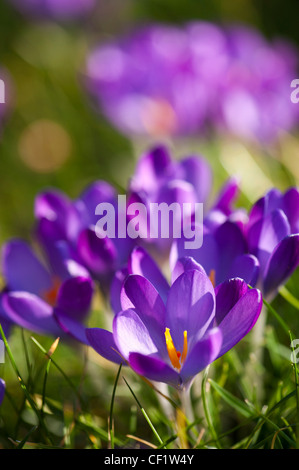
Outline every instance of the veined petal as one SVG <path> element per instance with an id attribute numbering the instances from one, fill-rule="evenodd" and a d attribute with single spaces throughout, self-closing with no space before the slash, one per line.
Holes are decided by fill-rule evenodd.
<path id="1" fill-rule="evenodd" d="M 167 301 L 166 312 L 166 326 L 170 329 L 175 346 L 177 350 L 183 351 L 183 331 L 188 331 L 188 341 L 190 348 L 194 340 L 198 340 L 203 335 L 213 320 L 215 313 L 215 299 L 214 288 L 208 276 L 197 270 L 188 270 L 178 277 L 171 287 Z"/>
<path id="2" fill-rule="evenodd" d="M 158 351 L 157 347 L 154 342 L 154 338 L 152 338 L 149 332 L 137 313 L 132 309 L 128 309 L 116 315 L 113 321 L 113 334 L 114 340 L 122 356 L 127 360 L 128 360 L 130 353 L 137 352 L 146 355 L 155 355 Z"/>

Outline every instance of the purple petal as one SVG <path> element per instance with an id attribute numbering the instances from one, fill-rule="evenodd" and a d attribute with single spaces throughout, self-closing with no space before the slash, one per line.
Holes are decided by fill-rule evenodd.
<path id="1" fill-rule="evenodd" d="M 225 184 L 221 189 L 219 193 L 216 201 L 214 205 L 213 209 L 218 209 L 226 215 L 230 214 L 232 210 L 232 205 L 235 201 L 239 194 L 239 181 L 236 177 L 231 177 Z"/>
<path id="2" fill-rule="evenodd" d="M 70 199 L 63 193 L 57 190 L 51 190 L 38 195 L 35 201 L 35 216 L 39 222 L 38 229 L 38 233 L 42 239 L 55 241 L 63 239 L 70 239 L 74 240 L 77 236 L 80 225 L 78 214 Z"/>
<path id="3" fill-rule="evenodd" d="M 222 333 L 223 341 L 221 349 L 218 358 L 224 354 L 239 342 L 254 326 L 260 314 L 263 305 L 261 293 L 256 289 L 251 289 L 241 297 L 229 312 L 225 316 L 218 326 Z M 236 295 L 241 295 L 237 293 Z"/>
<path id="4" fill-rule="evenodd" d="M 152 336 L 155 337 L 156 344 L 163 350 L 165 348 L 164 333 L 166 327 L 165 322 L 166 311 L 165 306 L 158 292 L 152 284 L 147 279 L 137 275 L 129 275 L 124 284 L 121 294 L 121 300 L 122 310 L 133 308 L 138 314 L 140 318 Z"/>
<path id="5" fill-rule="evenodd" d="M 180 275 L 187 271 L 192 270 L 197 270 L 205 275 L 206 275 L 206 272 L 202 266 L 198 263 L 192 257 L 184 256 L 186 257 L 179 258 L 175 264 L 175 265 L 172 271 L 172 285 Z"/>
<path id="6" fill-rule="evenodd" d="M 129 354 L 129 363 L 131 367 L 136 373 L 149 379 L 154 381 L 166 383 L 171 385 L 177 388 L 181 388 L 182 382 L 180 376 L 173 368 L 160 359 L 155 357 L 147 356 L 137 352 Z"/>
<path id="7" fill-rule="evenodd" d="M 4 398 L 6 385 L 5 384 L 4 380 L 0 378 L 0 407 Z"/>
<path id="8" fill-rule="evenodd" d="M 3 273 L 7 283 L 8 289 L 13 290 L 18 290 L 27 291 L 39 295 L 48 290 L 52 284 L 50 276 L 48 272 L 35 255 L 29 246 L 24 242 L 20 240 L 13 240 L 4 245 L 3 250 Z"/>
<path id="9" fill-rule="evenodd" d="M 172 170 L 172 164 L 170 156 L 165 146 L 159 146 L 144 154 L 139 160 L 133 177 L 130 183 L 130 191 L 144 191 L 149 192 L 156 191 L 159 181 L 167 176 L 168 172 Z"/>
<path id="10" fill-rule="evenodd" d="M 210 324 L 215 314 L 215 297 L 213 285 L 207 276 L 196 270 L 184 272 L 174 283 L 171 287 L 167 301 L 166 312 L 166 325 L 169 329 L 177 350 L 183 351 L 183 332 L 187 329 L 189 346 L 195 338 L 199 339 L 204 333 Z"/>
<path id="11" fill-rule="evenodd" d="M 116 315 L 113 321 L 113 334 L 114 340 L 122 356 L 127 360 L 128 360 L 130 352 L 138 352 L 142 354 L 149 355 L 158 354 L 158 349 L 145 325 L 137 313 L 133 309 L 128 309 Z"/>
<path id="12" fill-rule="evenodd" d="M 128 271 L 126 267 L 117 271 L 116 272 L 112 280 L 110 287 L 110 302 L 112 309 L 115 314 L 120 312 L 122 310 L 121 301 L 121 293 L 124 282 L 128 275 Z"/>
<path id="13" fill-rule="evenodd" d="M 80 258 L 85 266 L 98 278 L 103 277 L 108 280 L 113 270 L 114 270 L 117 257 L 116 249 L 112 241 L 108 238 L 99 238 L 96 234 L 93 228 L 88 228 L 80 233 L 78 241 L 77 248 Z"/>
<path id="14" fill-rule="evenodd" d="M 86 335 L 86 327 L 83 323 L 79 322 L 75 319 L 74 319 L 67 315 L 62 311 L 56 308 L 54 310 L 54 315 L 55 319 L 63 332 L 64 332 L 83 344 L 89 344 Z"/>
<path id="15" fill-rule="evenodd" d="M 241 255 L 243 255 L 247 250 L 245 239 L 241 230 L 238 225 L 232 222 L 227 221 L 218 228 L 215 233 L 215 238 L 217 243 L 218 249 L 218 262 L 216 270 L 216 284 L 222 282 L 228 278 L 228 274 L 231 266 L 235 259 Z"/>
<path id="16" fill-rule="evenodd" d="M 283 195 L 283 209 L 287 217 L 290 224 L 292 234 L 293 233 L 299 233 L 299 192 L 297 188 L 291 188 Z"/>
<path id="17" fill-rule="evenodd" d="M 114 188 L 108 183 L 104 181 L 96 181 L 85 189 L 76 203 L 81 203 L 79 204 L 83 206 L 80 210 L 83 218 L 85 226 L 94 225 L 98 222 L 98 217 L 95 213 L 96 208 L 98 204 L 103 203 L 109 203 L 116 207 L 117 199 L 116 192 Z"/>
<path id="18" fill-rule="evenodd" d="M 170 287 L 160 269 L 153 259 L 144 249 L 140 247 L 136 247 L 132 252 L 129 258 L 128 265 L 128 270 L 130 274 L 136 274 L 147 278 L 160 294 L 161 297 L 165 302 L 167 297 Z"/>
<path id="19" fill-rule="evenodd" d="M 115 363 L 119 364 L 125 361 L 121 356 L 115 343 L 112 333 L 106 330 L 98 328 L 87 328 L 86 331 L 86 337 L 91 347 L 99 354 L 106 359 Z"/>
<path id="20" fill-rule="evenodd" d="M 53 309 L 45 302 L 35 295 L 27 292 L 14 292 L 14 293 L 3 294 L 3 307 L 9 319 L 14 323 L 21 327 L 37 333 L 54 335 L 59 336 L 61 335 L 61 331 L 56 322 L 53 315 Z"/>
<path id="21" fill-rule="evenodd" d="M 194 187 L 196 194 L 197 198 L 197 202 L 205 202 L 210 194 L 212 183 L 212 173 L 211 168 L 207 161 L 200 156 L 191 156 L 181 160 L 177 165 L 176 174 L 177 172 L 177 177 L 189 183 Z"/>
<path id="22" fill-rule="evenodd" d="M 228 273 L 228 279 L 238 277 L 244 280 L 248 284 L 254 287 L 257 281 L 259 273 L 259 263 L 256 257 L 248 254 L 244 254 L 237 257 L 233 262 Z"/>
<path id="23" fill-rule="evenodd" d="M 204 369 L 217 358 L 221 348 L 222 342 L 222 334 L 220 328 L 214 328 L 209 330 L 205 336 L 201 340 L 194 344 L 192 348 L 188 353 L 186 360 L 182 368 L 181 372 L 181 376 L 184 382 L 188 382 L 198 373 Z"/>
<path id="24" fill-rule="evenodd" d="M 216 302 L 216 306 L 215 323 L 218 325 L 235 305 L 239 300 L 242 297 L 248 292 L 249 288 L 247 284 L 243 280 L 239 278 L 230 279 L 220 284 L 215 288 Z"/>
<path id="25" fill-rule="evenodd" d="M 68 279 L 61 285 L 58 293 L 57 304 L 57 308 L 61 309 L 66 315 L 73 319 L 82 321 L 86 316 L 89 312 L 91 304 L 93 293 L 93 283 L 90 278 L 78 277 Z"/>
<path id="26" fill-rule="evenodd" d="M 270 257 L 264 273 L 263 291 L 265 296 L 268 296 L 272 291 L 276 291 L 280 285 L 284 284 L 299 264 L 299 233 L 294 235 L 291 235 L 283 239 L 277 246 Z"/>

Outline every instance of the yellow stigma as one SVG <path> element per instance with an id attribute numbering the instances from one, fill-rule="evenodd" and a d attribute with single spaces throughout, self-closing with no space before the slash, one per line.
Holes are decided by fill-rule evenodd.
<path id="1" fill-rule="evenodd" d="M 214 288 L 216 284 L 216 273 L 214 269 L 211 269 L 209 276 L 209 278 L 213 286 Z"/>
<path id="2" fill-rule="evenodd" d="M 180 371 L 183 364 L 186 358 L 188 349 L 187 336 L 187 331 L 184 331 L 184 337 L 183 352 L 177 351 L 174 345 L 170 332 L 169 328 L 166 328 L 165 333 L 166 346 L 171 363 L 176 370 Z"/>

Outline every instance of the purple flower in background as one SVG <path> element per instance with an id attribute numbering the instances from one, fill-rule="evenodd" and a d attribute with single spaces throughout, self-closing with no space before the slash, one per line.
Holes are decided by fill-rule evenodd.
<path id="1" fill-rule="evenodd" d="M 22 13 L 28 14 L 34 17 L 58 20 L 68 20 L 82 17 L 91 11 L 95 5 L 95 0 L 10 0 Z"/>
<path id="2" fill-rule="evenodd" d="M 298 126 L 298 108 L 291 103 L 290 96 L 290 84 L 297 75 L 298 65 L 298 53 L 293 45 L 281 39 L 267 40 L 255 29 L 242 25 L 232 25 L 225 28 L 228 61 L 219 81 L 217 89 L 217 98 L 213 101 L 214 106 L 212 119 L 216 128 L 249 140 L 257 140 L 263 142 L 270 142 L 276 139 L 282 131 L 288 131 Z"/>
<path id="3" fill-rule="evenodd" d="M 117 195 L 115 189 L 105 181 L 97 181 L 92 184 L 81 194 L 79 198 L 73 201 L 60 191 L 52 189 L 39 194 L 35 202 L 35 215 L 37 222 L 36 232 L 39 240 L 53 259 L 53 254 L 58 248 L 70 253 L 70 256 L 80 264 L 86 267 L 95 279 L 99 280 L 103 289 L 107 288 L 116 270 L 126 262 L 133 243 L 128 237 L 120 239 L 116 237 L 112 239 L 106 236 L 99 237 L 95 229 L 99 216 L 95 214 L 97 206 L 102 203 L 107 203 L 114 207 L 117 215 Z"/>
<path id="4" fill-rule="evenodd" d="M 128 36 L 97 47 L 91 52 L 88 58 L 85 72 L 85 86 L 97 105 L 114 125 L 124 133 L 130 135 L 150 135 L 155 137 L 165 135 L 187 134 L 198 131 L 206 117 L 207 109 L 207 100 L 205 83 L 199 77 L 197 66 L 194 60 L 186 31 L 175 26 L 157 25 L 152 25 L 140 29 Z M 212 40 L 210 41 L 211 50 L 213 48 Z"/>
<path id="5" fill-rule="evenodd" d="M 129 136 L 172 136 L 204 133 L 212 131 L 230 133 L 246 139 L 268 142 L 278 137 L 281 131 L 289 131 L 298 125 L 299 110 L 290 100 L 290 84 L 297 75 L 298 66 L 297 53 L 292 44 L 280 39 L 268 41 L 256 30 L 246 25 L 228 25 L 223 27 L 203 21 L 195 21 L 179 27 L 162 24 L 153 24 L 123 37 L 98 46 L 88 55 L 85 73 L 85 86 L 96 108 L 100 109 L 111 123 L 123 133 Z"/>
<path id="6" fill-rule="evenodd" d="M 112 332 L 97 328 L 86 329 L 86 336 L 91 346 L 101 355 L 107 359 L 117 363 L 125 362 L 137 373 L 153 381 L 164 382 L 179 389 L 188 387 L 197 373 L 198 373 L 237 344 L 253 327 L 261 311 L 262 301 L 260 291 L 249 288 L 243 280 L 236 278 L 225 282 L 214 288 L 205 271 L 191 259 L 180 259 L 166 297 L 163 284 L 161 295 L 158 285 L 154 286 L 145 276 L 133 274 L 127 277 L 121 291 L 121 310 L 114 316 Z"/>
<path id="7" fill-rule="evenodd" d="M 249 220 L 245 228 L 249 248 L 250 252 L 258 258 L 260 267 L 260 273 L 258 285 L 266 298 L 271 300 L 276 293 L 278 288 L 285 283 L 299 264 L 299 193 L 297 188 L 289 188 L 285 193 L 281 193 L 278 189 L 274 188 L 268 192 L 253 205 L 249 215 Z"/>
<path id="8" fill-rule="evenodd" d="M 0 407 L 4 398 L 5 390 L 5 384 L 4 380 L 0 378 Z"/>
<path id="9" fill-rule="evenodd" d="M 62 331 L 57 322 L 55 317 L 60 312 L 69 317 L 83 323 L 86 319 L 90 309 L 93 291 L 93 283 L 84 268 L 71 259 L 61 256 L 60 264 L 56 258 L 57 271 L 47 268 L 39 259 L 27 243 L 21 240 L 11 240 L 4 245 L 2 258 L 3 274 L 7 285 L 1 294 L 1 312 L 6 320 L 23 328 L 39 333 L 61 336 Z"/>

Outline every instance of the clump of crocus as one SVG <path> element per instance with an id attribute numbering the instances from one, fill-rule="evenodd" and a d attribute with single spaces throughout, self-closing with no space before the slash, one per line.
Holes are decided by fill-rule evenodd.
<path id="1" fill-rule="evenodd" d="M 134 273 L 127 277 L 121 290 L 121 310 L 114 316 L 112 332 L 98 328 L 86 329 L 86 335 L 90 345 L 101 355 L 107 359 L 117 363 L 126 363 L 138 374 L 154 381 L 167 383 L 178 389 L 188 388 L 196 375 L 211 363 L 231 349 L 251 330 L 258 318 L 262 307 L 261 293 L 255 289 L 249 289 L 246 283 L 238 278 L 228 280 L 215 288 L 202 267 L 196 264 L 192 258 L 184 258 L 179 260 L 173 272 L 172 283 L 166 295 L 165 291 L 160 295 L 158 283 L 155 287 L 146 277 Z"/>
<path id="2" fill-rule="evenodd" d="M 12 240 L 3 245 L 2 261 L 3 273 L 6 285 L 1 294 L 1 312 L 5 320 L 13 324 L 37 333 L 61 336 L 63 332 L 56 320 L 56 315 L 62 314 L 81 323 L 85 321 L 90 309 L 93 292 L 93 282 L 85 269 L 67 256 L 57 250 L 50 266 L 46 266 L 37 256 L 28 244 L 21 240 Z"/>
<path id="3" fill-rule="evenodd" d="M 57 20 L 70 20 L 79 18 L 91 12 L 95 5 L 95 0 L 10 0 L 21 12 L 29 15 L 35 18 L 43 18 Z"/>
<path id="4" fill-rule="evenodd" d="M 109 284 L 116 270 L 126 263 L 128 255 L 133 245 L 133 241 L 127 237 L 120 239 L 118 237 L 110 238 L 104 234 L 100 238 L 95 228 L 100 216 L 96 215 L 96 207 L 102 203 L 111 204 L 117 215 L 118 207 L 118 200 L 116 190 L 108 183 L 102 180 L 94 182 L 87 187 L 77 199 L 73 200 L 57 189 L 50 189 L 40 193 L 36 198 L 35 203 L 36 233 L 39 240 L 51 258 L 51 252 L 56 250 L 57 245 L 70 253 L 71 257 L 88 270 L 94 279 L 100 281 L 101 287 L 105 290 Z"/>
<path id="5" fill-rule="evenodd" d="M 275 188 L 270 190 L 253 205 L 249 214 L 249 220 L 245 227 L 245 231 L 248 244 L 249 250 L 259 260 L 260 271 L 258 285 L 266 299 L 271 300 L 275 295 L 279 287 L 285 283 L 299 264 L 299 193 L 297 188 L 290 188 L 283 193 Z"/>
<path id="6" fill-rule="evenodd" d="M 88 55 L 85 73 L 86 88 L 93 99 L 94 106 L 101 110 L 115 127 L 128 136 L 183 136 L 211 132 L 232 134 L 244 139 L 262 142 L 270 142 L 277 139 L 282 131 L 290 131 L 298 126 L 298 108 L 290 100 L 290 84 L 297 75 L 298 61 L 294 46 L 285 40 L 278 39 L 268 40 L 258 31 L 251 27 L 243 25 L 221 25 L 200 21 L 194 21 L 179 27 L 162 24 L 151 24 L 128 35 L 98 46 Z"/>

